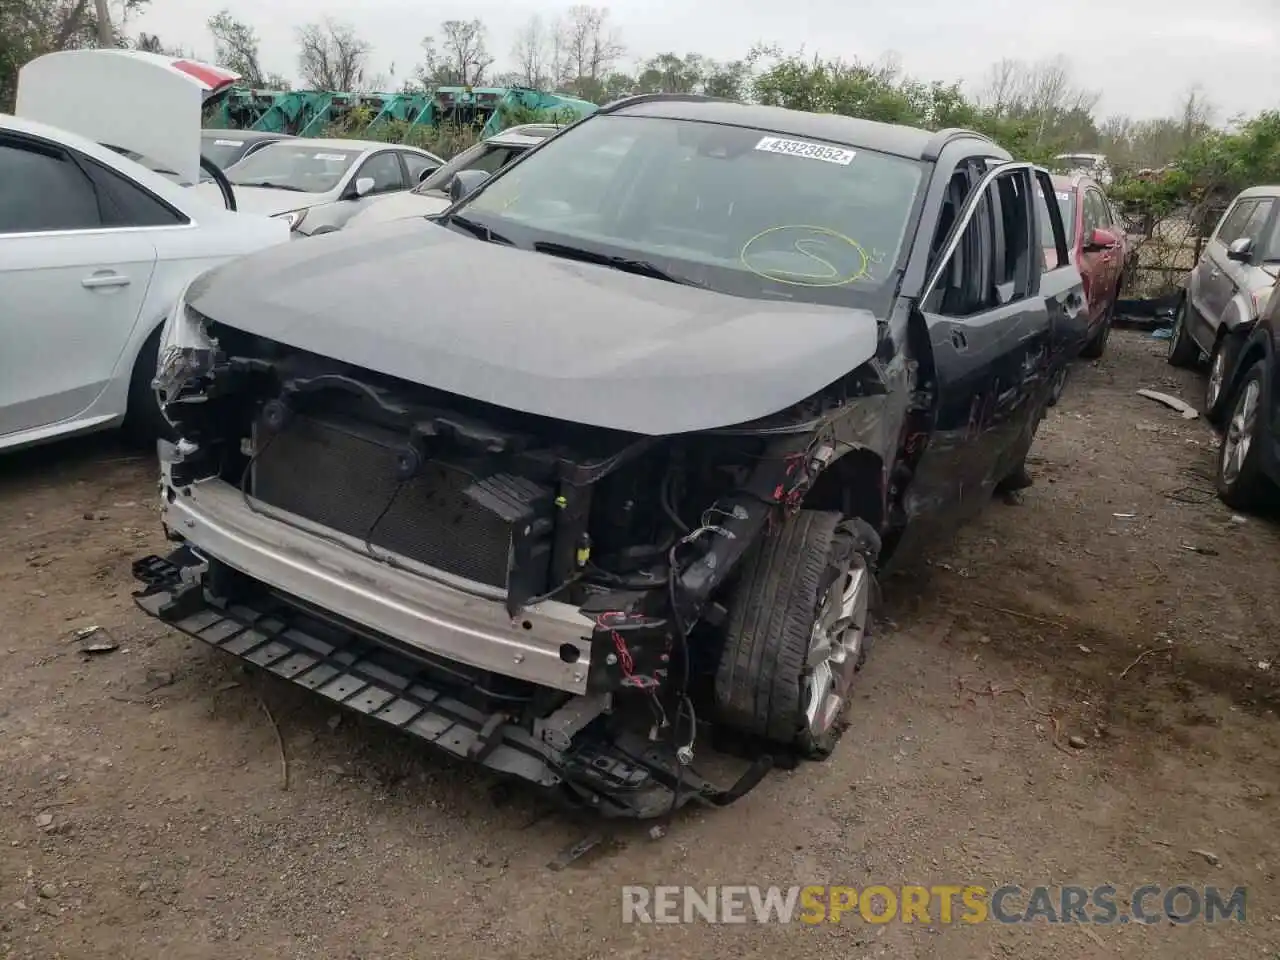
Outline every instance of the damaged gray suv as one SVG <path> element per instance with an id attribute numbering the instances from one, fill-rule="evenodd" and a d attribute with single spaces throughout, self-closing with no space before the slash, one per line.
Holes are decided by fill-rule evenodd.
<path id="1" fill-rule="evenodd" d="M 973 132 L 923 130 L 682 95 L 624 99 L 565 129 L 483 183 L 466 182 L 443 214 L 278 247 L 218 268 L 190 285 L 166 326 L 155 387 L 182 440 L 161 450 L 164 522 L 175 551 L 135 562 L 141 607 L 187 634 L 448 751 L 612 816 L 652 817 L 692 800 L 722 806 L 744 794 L 776 763 L 831 754 L 866 653 L 875 575 L 985 505 L 995 490 L 1028 484 L 1024 463 L 1056 374 L 1082 347 L 1088 322 L 1057 209 L 1033 201 L 1049 177 Z M 709 729 L 722 731 L 755 762 L 724 789 L 697 774 L 694 757 Z M 1057 250 L 1042 254 L 1040 217 L 1048 214 Z"/>

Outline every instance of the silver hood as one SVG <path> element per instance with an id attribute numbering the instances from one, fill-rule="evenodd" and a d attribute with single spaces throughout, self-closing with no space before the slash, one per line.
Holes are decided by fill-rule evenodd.
<path id="1" fill-rule="evenodd" d="M 187 304 L 213 321 L 387 375 L 526 413 L 649 435 L 665 435 L 739 424 L 776 413 L 811 395 L 873 357 L 879 339 L 876 318 L 866 310 L 741 298 L 477 240 L 424 220 L 414 219 L 310 238 L 306 243 L 287 244 L 226 264 L 203 276 L 188 290 Z"/>

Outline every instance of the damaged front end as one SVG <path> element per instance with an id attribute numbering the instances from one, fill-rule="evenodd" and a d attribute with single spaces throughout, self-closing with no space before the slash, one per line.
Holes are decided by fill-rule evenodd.
<path id="1" fill-rule="evenodd" d="M 155 385 L 183 439 L 164 450 L 161 482 L 166 532 L 179 545 L 168 558 L 146 557 L 135 565 L 141 608 L 191 635 L 452 752 L 614 816 L 653 817 L 691 800 L 723 806 L 754 787 L 773 762 L 761 755 L 732 788 L 721 791 L 692 771 L 698 679 L 713 673 L 724 644 L 726 597 L 744 554 L 798 509 L 836 462 L 857 460 L 867 434 L 883 427 L 884 386 L 873 363 L 796 409 L 747 427 L 666 437 L 643 436 L 514 412 L 367 371 L 212 322 L 186 307 L 181 330 L 168 332 Z M 846 475 L 823 496 L 860 496 L 882 511 L 884 486 L 877 457 L 867 456 L 856 479 Z"/>

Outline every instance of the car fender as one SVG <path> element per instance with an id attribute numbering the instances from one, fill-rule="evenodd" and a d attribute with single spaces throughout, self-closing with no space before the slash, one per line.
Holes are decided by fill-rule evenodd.
<path id="1" fill-rule="evenodd" d="M 1237 291 L 1224 309 L 1220 319 L 1218 332 L 1219 336 L 1229 333 L 1234 334 L 1242 334 L 1247 332 L 1257 320 L 1257 310 L 1256 301 L 1248 291 Z"/>

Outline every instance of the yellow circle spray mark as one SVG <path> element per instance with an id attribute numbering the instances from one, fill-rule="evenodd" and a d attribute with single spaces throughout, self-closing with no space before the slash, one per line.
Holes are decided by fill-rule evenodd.
<path id="1" fill-rule="evenodd" d="M 816 287 L 828 287 L 845 285 L 868 276 L 868 268 L 872 260 L 864 248 L 855 240 L 830 228 L 812 225 L 779 225 L 764 230 L 749 239 L 740 250 L 740 260 L 748 270 L 768 280 L 789 285 Z M 764 270 L 753 266 L 750 260 L 752 246 L 763 238 L 775 235 L 783 231 L 807 231 L 820 236 L 800 237 L 793 242 L 793 248 L 813 262 L 815 272 L 807 273 L 788 270 Z M 842 274 L 836 266 L 816 252 L 814 248 L 826 243 L 825 237 L 847 244 L 857 253 L 859 266 L 851 274 Z"/>

